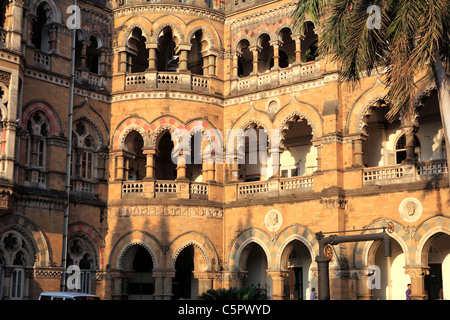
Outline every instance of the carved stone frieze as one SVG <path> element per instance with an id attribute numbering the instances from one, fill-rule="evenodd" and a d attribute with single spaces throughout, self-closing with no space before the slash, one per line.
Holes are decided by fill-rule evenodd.
<path id="1" fill-rule="evenodd" d="M 208 218 L 223 219 L 223 209 L 219 208 L 209 207 L 194 207 L 172 206 L 159 206 L 149 205 L 147 206 L 124 206 L 126 207 L 113 208 L 110 212 L 118 217 L 145 216 L 180 216 L 203 217 Z"/>

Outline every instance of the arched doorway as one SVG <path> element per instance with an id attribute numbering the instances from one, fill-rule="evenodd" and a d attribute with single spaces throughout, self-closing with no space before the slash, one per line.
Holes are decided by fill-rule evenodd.
<path id="1" fill-rule="evenodd" d="M 127 288 L 128 300 L 152 300 L 154 292 L 154 282 L 152 270 L 153 270 L 153 261 L 151 256 L 147 249 L 140 245 L 134 245 L 128 249 L 124 259 L 124 270 L 129 275 Z"/>
<path id="2" fill-rule="evenodd" d="M 384 250 L 380 242 L 375 243 L 376 248 L 374 264 L 377 266 L 380 273 L 379 284 L 379 288 L 375 287 L 372 290 L 372 298 L 376 300 L 405 300 L 405 292 L 407 288 L 407 284 L 411 283 L 411 279 L 409 275 L 405 274 L 405 255 L 399 243 L 393 239 L 391 239 L 391 257 L 384 257 Z"/>
<path id="3" fill-rule="evenodd" d="M 313 287 L 317 289 L 317 285 L 313 280 L 311 272 L 312 260 L 311 255 L 305 244 L 298 240 L 294 240 L 286 246 L 284 250 L 281 263 L 282 263 L 282 270 L 287 272 L 284 283 L 284 293 L 285 299 L 296 300 L 309 300 L 309 295 Z"/>
<path id="4" fill-rule="evenodd" d="M 265 289 L 268 294 L 269 288 L 269 283 L 267 275 L 268 263 L 266 254 L 262 248 L 259 244 L 253 242 L 247 245 L 241 255 L 241 270 L 246 271 L 247 275 L 243 282 L 243 287 L 253 287 Z"/>
<path id="5" fill-rule="evenodd" d="M 427 261 L 429 269 L 429 273 L 424 277 L 424 284 L 425 292 L 429 300 L 446 300 L 450 299 L 450 235 L 443 233 L 437 233 L 429 239 L 425 247 L 427 256 Z"/>
<path id="6" fill-rule="evenodd" d="M 200 253 L 195 251 L 197 251 L 195 246 L 189 245 L 181 251 L 176 260 L 175 265 L 176 272 L 175 273 L 175 277 L 173 281 L 173 298 L 174 300 L 195 298 L 198 294 L 198 280 L 194 278 L 193 272 L 201 261 L 196 261 L 196 257 L 198 260 Z"/>

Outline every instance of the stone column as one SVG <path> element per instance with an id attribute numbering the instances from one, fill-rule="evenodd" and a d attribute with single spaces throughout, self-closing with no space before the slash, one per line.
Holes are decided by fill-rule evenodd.
<path id="1" fill-rule="evenodd" d="M 119 72 L 122 73 L 127 73 L 128 69 L 128 53 L 123 48 L 123 51 L 120 51 L 119 54 Z"/>
<path id="2" fill-rule="evenodd" d="M 162 297 L 163 295 L 163 300 L 172 300 L 173 298 L 172 288 L 173 284 L 173 280 L 175 276 L 175 270 L 169 270 L 167 271 L 166 272 L 165 270 L 163 283 L 164 287 Z"/>
<path id="3" fill-rule="evenodd" d="M 185 154 L 186 152 L 182 150 L 180 150 L 177 159 L 177 179 L 175 180 L 183 180 L 183 181 L 187 180 L 186 175 L 186 157 L 191 155 Z"/>
<path id="4" fill-rule="evenodd" d="M 281 271 L 268 271 L 266 274 L 272 278 L 272 299 L 275 300 L 283 300 L 284 298 L 284 280 L 285 274 Z"/>
<path id="5" fill-rule="evenodd" d="M 157 69 L 156 66 L 156 56 L 157 44 L 155 43 L 149 43 L 151 44 L 146 44 L 147 49 L 149 49 L 148 68 L 149 71 L 154 71 Z"/>
<path id="6" fill-rule="evenodd" d="M 277 148 L 273 148 L 270 150 L 271 154 L 272 162 L 272 177 L 270 178 L 279 178 L 280 176 L 280 165 L 281 167 L 280 159 L 282 152 L 283 154 L 284 149 L 280 146 Z"/>
<path id="7" fill-rule="evenodd" d="M 153 275 L 154 283 L 154 299 L 157 300 L 163 300 L 164 288 L 164 272 L 160 270 L 153 270 L 152 275 Z"/>
<path id="8" fill-rule="evenodd" d="M 214 275 L 209 272 L 203 272 L 193 271 L 194 278 L 198 279 L 198 295 L 200 295 L 207 291 L 211 289 L 213 289 L 213 283 Z"/>
<path id="9" fill-rule="evenodd" d="M 86 65 L 87 59 L 87 48 L 89 47 L 90 43 L 90 41 L 82 41 L 82 47 L 80 59 L 81 59 L 81 68 L 82 70 L 86 70 L 88 69 Z"/>
<path id="10" fill-rule="evenodd" d="M 301 44 L 302 36 L 298 35 L 292 35 L 291 37 L 295 42 L 295 55 L 296 57 L 295 64 L 300 64 L 301 62 Z"/>
<path id="11" fill-rule="evenodd" d="M 416 127 L 407 125 L 409 126 L 404 126 L 402 130 L 405 135 L 406 141 L 406 159 L 405 161 L 410 163 L 415 161 L 415 139 Z"/>
<path id="12" fill-rule="evenodd" d="M 22 30 L 23 20 L 23 13 L 24 1 L 18 1 L 16 0 L 11 2 L 10 6 L 12 6 L 11 10 L 12 22 L 10 20 L 10 42 L 9 44 L 13 50 L 20 51 L 21 49 L 21 36 L 23 32 Z"/>
<path id="13" fill-rule="evenodd" d="M 238 77 L 238 58 L 240 55 L 237 51 L 236 54 L 233 55 L 232 60 L 232 79 L 237 79 Z"/>
<path id="14" fill-rule="evenodd" d="M 123 154 L 120 154 L 116 156 L 116 176 L 115 180 L 126 180 L 124 179 L 125 175 L 125 160 Z"/>
<path id="15" fill-rule="evenodd" d="M 155 176 L 154 172 L 155 166 L 155 158 L 156 150 L 150 149 L 152 150 L 144 150 L 144 152 L 142 153 L 146 154 L 146 179 L 153 180 L 154 180 Z"/>
<path id="16" fill-rule="evenodd" d="M 209 70 L 208 75 L 211 76 L 216 76 L 216 56 L 212 55 L 211 55 L 208 57 L 209 61 L 208 70 Z"/>
<path id="17" fill-rule="evenodd" d="M 188 70 L 188 52 L 190 51 L 191 47 L 191 45 L 189 44 L 180 44 L 179 47 L 179 71 L 182 72 L 187 72 Z"/>
<path id="18" fill-rule="evenodd" d="M 424 280 L 425 276 L 429 274 L 429 267 L 417 266 L 405 266 L 405 274 L 408 274 L 411 278 L 411 300 L 426 300 L 427 296 L 424 289 Z M 404 291 L 406 292 L 407 287 L 405 285 Z M 405 292 L 405 300 L 406 298 L 406 294 Z"/>
<path id="19" fill-rule="evenodd" d="M 259 52 L 261 49 L 261 47 L 257 46 L 253 46 L 255 47 L 250 47 L 249 49 L 253 54 L 253 69 L 252 74 L 257 74 L 258 72 L 258 58 Z"/>
<path id="20" fill-rule="evenodd" d="M 234 157 L 233 155 L 233 160 L 231 164 L 230 163 L 231 169 L 231 173 L 230 182 L 238 182 L 239 180 L 239 166 L 237 157 Z"/>
<path id="21" fill-rule="evenodd" d="M 362 136 L 359 137 L 353 140 L 353 166 L 356 167 L 362 167 L 363 165 L 363 149 L 362 147 L 364 139 Z"/>
<path id="22" fill-rule="evenodd" d="M 279 48 L 282 44 L 282 41 L 276 40 L 268 42 L 272 45 L 274 52 L 274 57 L 273 55 L 274 61 L 274 66 L 272 67 L 272 71 L 273 70 L 279 69 Z"/>

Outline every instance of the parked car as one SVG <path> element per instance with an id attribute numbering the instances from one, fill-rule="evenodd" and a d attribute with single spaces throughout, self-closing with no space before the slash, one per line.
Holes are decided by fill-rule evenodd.
<path id="1" fill-rule="evenodd" d="M 73 292 L 44 292 L 39 295 L 39 300 L 101 300 L 98 296 L 90 294 L 81 293 Z"/>

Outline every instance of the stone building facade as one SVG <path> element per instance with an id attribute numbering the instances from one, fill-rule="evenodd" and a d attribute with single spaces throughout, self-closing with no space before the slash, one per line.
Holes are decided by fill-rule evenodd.
<path id="1" fill-rule="evenodd" d="M 325 58 L 317 58 L 316 45 L 321 31 L 309 22 L 303 35 L 291 29 L 295 2 L 282 0 L 222 1 L 80 0 L 81 28 L 76 31 L 75 81 L 72 138 L 69 145 L 68 122 L 72 29 L 68 28 L 71 0 L 3 0 L 0 15 L 0 100 L 1 122 L 0 188 L 0 299 L 36 299 L 40 292 L 60 290 L 63 218 L 68 198 L 65 189 L 67 149 L 72 146 L 68 241 L 68 263 L 81 269 L 81 291 L 95 293 L 105 299 L 148 299 L 161 300 L 192 298 L 210 288 L 258 286 L 273 299 L 309 299 L 310 290 L 317 285 L 318 232 L 363 234 L 381 231 L 388 226 L 392 242 L 392 257 L 384 258 L 378 241 L 339 244 L 331 248 L 330 281 L 332 299 L 403 299 L 407 284 L 411 282 L 413 299 L 450 299 L 450 218 L 447 158 L 434 80 L 425 73 L 417 79 L 416 118 L 387 122 L 384 117 L 390 103 L 384 99 L 387 90 L 382 69 L 354 86 L 339 83 L 337 67 Z M 373 287 L 370 265 L 379 267 L 378 285 Z"/>

